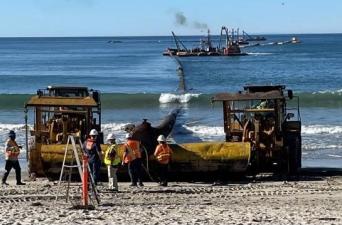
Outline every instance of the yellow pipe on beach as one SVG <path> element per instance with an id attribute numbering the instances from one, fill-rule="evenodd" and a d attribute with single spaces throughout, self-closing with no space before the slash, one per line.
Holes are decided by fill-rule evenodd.
<path id="1" fill-rule="evenodd" d="M 229 172 L 246 172 L 250 157 L 250 143 L 246 142 L 203 142 L 201 143 L 171 144 L 170 145 L 173 151 L 173 154 L 171 170 L 176 173 L 189 172 L 210 172 L 223 170 Z M 66 145 L 56 144 L 49 145 L 41 145 L 40 154 L 41 152 L 41 159 L 45 165 L 60 165 L 63 161 Z M 124 148 L 122 144 L 119 144 L 118 153 L 120 157 L 123 155 Z M 101 145 L 103 154 L 108 145 Z M 72 155 L 70 154 L 66 156 L 68 161 L 72 160 Z M 153 163 L 153 156 L 149 157 L 151 163 Z M 81 154 L 81 150 L 78 145 L 79 156 Z M 57 171 L 58 167 L 53 169 Z M 72 152 L 70 145 L 70 153 Z"/>

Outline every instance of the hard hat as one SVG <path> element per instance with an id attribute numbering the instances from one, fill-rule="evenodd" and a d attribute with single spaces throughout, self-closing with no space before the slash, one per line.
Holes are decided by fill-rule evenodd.
<path id="1" fill-rule="evenodd" d="M 132 134 L 130 133 L 128 133 L 125 135 L 126 139 L 132 138 Z"/>
<path id="2" fill-rule="evenodd" d="M 16 135 L 16 133 L 12 130 L 10 130 L 8 134 L 9 137 L 15 137 Z"/>
<path id="3" fill-rule="evenodd" d="M 98 134 L 97 130 L 96 129 L 92 129 L 89 134 L 91 136 L 97 136 Z"/>
<path id="4" fill-rule="evenodd" d="M 166 142 L 166 137 L 165 139 L 164 135 L 159 135 L 157 139 L 157 141 L 164 142 Z"/>
<path id="5" fill-rule="evenodd" d="M 116 138 L 115 134 L 113 133 L 109 133 L 107 137 L 107 140 L 115 140 Z"/>

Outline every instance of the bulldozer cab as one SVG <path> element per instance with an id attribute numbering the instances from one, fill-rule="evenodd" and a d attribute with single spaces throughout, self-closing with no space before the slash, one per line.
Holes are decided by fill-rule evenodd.
<path id="1" fill-rule="evenodd" d="M 276 86 L 245 86 L 243 91 L 236 93 L 221 93 L 214 96 L 212 102 L 222 102 L 223 106 L 223 114 L 225 138 L 227 142 L 250 142 L 252 154 L 256 155 L 259 161 L 263 161 L 263 166 L 268 167 L 272 164 L 279 164 L 284 158 L 288 158 L 288 147 L 294 140 L 289 140 L 289 136 L 295 136 L 300 138 L 300 132 L 301 126 L 299 108 L 299 101 L 298 97 L 293 96 L 292 90 L 288 90 L 286 96 L 285 86 L 280 85 Z M 297 104 L 291 108 L 287 107 L 287 101 L 297 98 Z"/>
<path id="2" fill-rule="evenodd" d="M 30 107 L 34 109 L 34 128 L 30 132 L 34 139 L 35 143 L 40 143 L 45 145 L 54 144 L 65 144 L 67 140 L 68 135 L 72 135 L 80 137 L 83 142 L 91 129 L 101 130 L 101 105 L 98 91 L 90 90 L 85 87 L 74 87 L 54 86 L 50 86 L 47 88 L 38 90 L 36 95 L 32 97 L 25 105 L 26 113 Z"/>

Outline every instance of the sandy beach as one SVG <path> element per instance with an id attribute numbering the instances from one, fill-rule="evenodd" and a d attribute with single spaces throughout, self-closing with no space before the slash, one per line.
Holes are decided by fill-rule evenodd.
<path id="1" fill-rule="evenodd" d="M 57 182 L 50 182 L 46 179 L 38 179 L 34 181 L 27 181 L 27 186 L 16 186 L 12 171 L 12 177 L 9 181 L 10 185 L 1 187 L 0 202 L 2 208 L 0 215 L 0 224 L 148 224 L 342 224 L 342 176 L 321 176 L 300 177 L 295 181 L 279 181 L 273 178 L 266 178 L 262 175 L 253 180 L 230 182 L 226 184 L 192 183 L 185 183 L 171 182 L 169 187 L 160 187 L 153 183 L 146 183 L 144 187 L 128 187 L 129 183 L 119 183 L 120 190 L 119 194 L 107 191 L 107 183 L 101 183 L 98 188 L 101 201 L 100 205 L 95 205 L 95 210 L 72 209 L 73 205 L 80 204 L 80 183 L 73 183 L 71 190 L 72 197 L 68 203 L 65 202 L 65 186 L 61 186 L 59 198 L 56 202 L 55 197 L 57 190 Z"/>

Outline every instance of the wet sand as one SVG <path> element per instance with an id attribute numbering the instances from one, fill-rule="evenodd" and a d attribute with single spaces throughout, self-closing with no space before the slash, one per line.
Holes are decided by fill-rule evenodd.
<path id="1" fill-rule="evenodd" d="M 62 196 L 66 194 L 65 187 L 61 187 L 59 200 L 55 203 L 55 196 L 57 192 L 57 183 L 42 179 L 34 181 L 27 181 L 27 186 L 15 186 L 14 171 L 13 170 L 9 186 L 2 186 L 0 200 L 1 207 L 0 216 L 0 224 L 318 224 L 342 224 L 342 176 L 303 176 L 295 181 L 279 181 L 273 178 L 268 178 L 263 175 L 257 177 L 255 181 L 251 180 L 228 183 L 219 185 L 206 183 L 183 183 L 171 182 L 169 187 L 160 187 L 153 183 L 145 183 L 145 187 L 129 187 L 129 183 L 119 183 L 120 193 L 112 193 L 107 190 L 107 183 L 101 183 L 98 187 L 101 204 L 95 206 L 95 210 L 72 209 L 72 206 L 80 203 L 80 184 L 75 182 L 71 188 L 72 198 L 67 204 Z"/>

